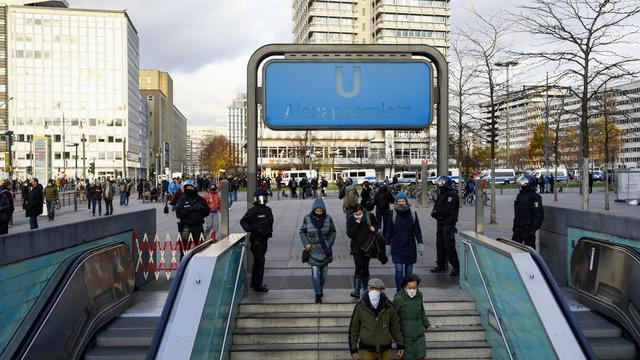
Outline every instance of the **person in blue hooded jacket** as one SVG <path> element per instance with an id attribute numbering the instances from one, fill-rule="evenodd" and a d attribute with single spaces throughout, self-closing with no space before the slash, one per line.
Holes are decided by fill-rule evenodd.
<path id="1" fill-rule="evenodd" d="M 332 218 L 327 214 L 325 204 L 322 198 L 317 198 L 313 203 L 311 212 L 304 217 L 300 232 L 301 240 L 305 250 L 309 252 L 309 265 L 311 266 L 312 280 L 315 292 L 315 302 L 320 304 L 323 296 L 323 288 L 326 281 L 328 269 L 328 264 L 332 262 L 332 248 L 334 244 L 336 236 L 336 229 Z"/>
<path id="2" fill-rule="evenodd" d="M 389 245 L 386 246 L 387 256 L 391 255 L 395 268 L 396 292 L 400 292 L 403 278 L 408 275 L 412 275 L 413 265 L 417 260 L 417 252 L 423 257 L 424 251 L 424 247 L 421 229 L 417 216 L 414 216 L 411 210 L 406 193 L 402 191 L 397 194 L 392 217 L 392 223 L 389 227 L 388 238 Z"/>

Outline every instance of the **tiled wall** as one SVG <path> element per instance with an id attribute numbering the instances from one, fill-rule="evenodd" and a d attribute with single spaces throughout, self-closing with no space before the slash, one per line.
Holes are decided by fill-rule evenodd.
<path id="1" fill-rule="evenodd" d="M 477 309 L 480 314 L 483 327 L 486 331 L 487 341 L 492 347 L 493 359 L 509 359 L 509 355 L 495 318 L 492 313 L 490 304 L 469 246 L 473 247 L 479 268 L 485 282 L 512 354 L 524 359 L 536 353 L 535 358 L 544 359 L 556 359 L 555 352 L 513 261 L 509 255 L 499 252 L 480 243 L 469 241 L 469 245 L 462 243 L 462 237 L 458 237 L 458 248 L 461 264 L 460 285 L 476 302 Z"/>
<path id="2" fill-rule="evenodd" d="M 6 265 L 0 267 L 0 325 L 0 351 L 3 351 L 5 347 L 26 316 L 47 282 L 55 272 L 60 264 L 69 257 L 80 252 L 100 245 L 117 242 L 123 242 L 131 246 L 132 233 L 126 232 L 61 250 L 52 253 Z"/>

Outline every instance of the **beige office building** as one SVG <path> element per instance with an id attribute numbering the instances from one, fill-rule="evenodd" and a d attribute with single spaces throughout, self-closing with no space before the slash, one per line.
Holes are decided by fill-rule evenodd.
<path id="1" fill-rule="evenodd" d="M 159 175 L 170 175 L 176 172 L 184 173 L 186 166 L 187 120 L 173 104 L 173 81 L 169 73 L 158 70 L 140 69 L 139 85 L 140 91 L 147 104 L 149 115 L 149 143 L 148 147 L 150 163 L 150 174 Z"/>

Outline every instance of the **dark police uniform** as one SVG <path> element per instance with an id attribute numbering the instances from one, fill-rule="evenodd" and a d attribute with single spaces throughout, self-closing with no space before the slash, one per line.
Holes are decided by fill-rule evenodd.
<path id="1" fill-rule="evenodd" d="M 189 250 L 189 237 L 191 236 L 195 245 L 199 244 L 201 236 L 204 234 L 204 230 L 203 226 L 205 219 L 209 214 L 209 208 L 207 202 L 200 196 L 196 193 L 194 197 L 192 194 L 185 193 L 177 202 L 175 208 L 176 216 L 180 221 L 178 225 L 180 234 L 181 234 L 182 246 L 180 249 L 181 259 L 185 250 Z"/>
<path id="2" fill-rule="evenodd" d="M 437 266 L 434 270 L 438 270 L 443 271 L 446 267 L 447 258 L 453 268 L 452 275 L 457 274 L 459 267 L 459 261 L 455 245 L 456 224 L 458 220 L 459 204 L 459 199 L 456 190 L 450 189 L 444 189 L 438 194 L 431 216 L 437 220 L 437 240 L 436 244 L 437 248 Z"/>
<path id="3" fill-rule="evenodd" d="M 263 281 L 265 261 L 265 256 L 267 249 L 267 241 L 272 236 L 274 219 L 270 208 L 263 204 L 255 203 L 253 207 L 249 209 L 240 222 L 243 229 L 250 234 L 251 251 L 254 257 L 254 261 L 252 271 L 251 287 L 255 290 L 262 291 L 267 290 L 263 285 Z"/>
<path id="4" fill-rule="evenodd" d="M 513 229 L 513 235 L 512 239 L 517 242 L 522 243 L 535 249 L 535 232 L 541 227 L 544 217 L 544 212 L 540 195 L 533 190 L 528 188 L 520 190 L 514 203 L 514 211 L 515 213 Z"/>

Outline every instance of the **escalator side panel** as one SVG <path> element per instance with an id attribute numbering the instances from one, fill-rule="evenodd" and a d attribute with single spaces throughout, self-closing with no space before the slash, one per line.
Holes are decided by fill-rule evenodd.
<path id="1" fill-rule="evenodd" d="M 134 287 L 134 270 L 130 250 L 125 244 L 90 255 L 73 271 L 67 282 L 60 286 L 64 287 L 39 326 L 26 350 L 19 356 L 24 359 L 42 359 L 47 358 L 78 359 L 95 331 L 112 319 L 120 314 L 127 305 Z"/>

